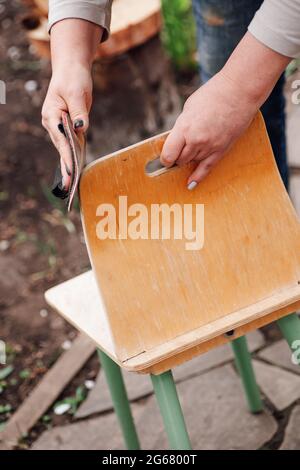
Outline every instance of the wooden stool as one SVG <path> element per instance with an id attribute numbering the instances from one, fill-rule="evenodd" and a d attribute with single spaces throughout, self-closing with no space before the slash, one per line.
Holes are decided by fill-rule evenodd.
<path id="1" fill-rule="evenodd" d="M 262 118 L 259 113 L 248 129 L 209 176 L 193 191 L 186 190 L 186 180 L 194 165 L 149 173 L 144 168 L 159 155 L 167 134 L 161 135 L 98 160 L 87 166 L 82 175 L 80 186 L 80 200 L 83 224 L 93 270 L 46 291 L 47 302 L 77 328 L 94 340 L 99 349 L 101 363 L 107 378 L 115 407 L 128 449 L 137 449 L 139 445 L 120 369 L 150 374 L 171 447 L 175 449 L 190 449 L 190 443 L 172 375 L 172 368 L 219 345 L 232 341 L 237 367 L 241 377 L 251 412 L 258 412 L 263 409 L 244 335 L 250 331 L 276 321 L 292 349 L 294 340 L 300 339 L 300 321 L 294 312 L 300 307 L 300 224 L 279 175 Z M 187 238 L 143 239 L 126 237 L 123 213 L 115 211 L 118 236 L 114 239 L 110 226 L 110 238 L 99 239 L 99 220 L 102 225 L 111 207 L 118 208 L 119 196 L 125 197 L 131 216 L 155 204 L 177 204 L 177 208 L 204 204 L 205 235 L 203 249 L 186 250 Z M 174 215 L 171 224 L 171 232 L 180 228 Z"/>

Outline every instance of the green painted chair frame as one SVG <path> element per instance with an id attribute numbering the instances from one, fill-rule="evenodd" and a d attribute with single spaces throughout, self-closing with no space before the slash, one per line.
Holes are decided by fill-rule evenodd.
<path id="1" fill-rule="evenodd" d="M 171 449 L 178 450 L 188 450 L 192 448 L 179 399 L 177 393 L 176 387 L 171 370 L 158 375 L 150 375 L 158 405 L 161 413 Z M 121 368 L 103 352 L 99 350 L 99 358 L 104 371 L 111 395 L 114 408 L 120 424 L 126 446 L 130 450 L 140 449 L 140 445 L 126 390 L 123 379 Z M 232 341 L 231 343 L 234 353 L 236 366 L 242 382 L 247 400 L 249 409 L 253 413 L 260 413 L 263 409 L 263 405 L 258 386 L 255 377 L 251 361 L 251 357 L 247 345 L 246 337 L 243 336 Z M 300 318 L 294 313 L 280 319 L 277 323 L 292 352 L 294 349 L 293 345 L 296 340 L 300 340 Z"/>

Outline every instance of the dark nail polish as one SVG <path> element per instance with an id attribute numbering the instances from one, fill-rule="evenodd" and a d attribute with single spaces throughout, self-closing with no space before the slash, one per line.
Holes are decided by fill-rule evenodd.
<path id="1" fill-rule="evenodd" d="M 57 127 L 58 127 L 59 131 L 65 136 L 66 136 L 65 133 L 64 128 L 62 123 L 59 123 Z"/>
<path id="2" fill-rule="evenodd" d="M 57 186 L 53 187 L 51 192 L 52 192 L 53 195 L 61 199 L 66 199 L 68 196 L 68 190 L 67 190 L 63 187 L 63 183 L 61 181 Z"/>
<path id="3" fill-rule="evenodd" d="M 74 123 L 74 129 L 78 129 L 83 127 L 84 125 L 84 123 L 82 119 L 77 119 Z"/>
<path id="4" fill-rule="evenodd" d="M 51 191 L 53 195 L 61 199 L 66 199 L 68 196 L 68 190 L 65 189 L 63 179 L 61 173 L 60 166 L 58 166 L 56 171 L 54 180 L 53 185 Z"/>

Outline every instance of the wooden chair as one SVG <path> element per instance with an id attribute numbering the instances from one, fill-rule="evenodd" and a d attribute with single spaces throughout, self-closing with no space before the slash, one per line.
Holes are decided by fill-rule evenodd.
<path id="1" fill-rule="evenodd" d="M 80 186 L 80 201 L 84 230 L 93 271 L 81 275 L 46 292 L 47 302 L 76 327 L 94 340 L 100 351 L 100 357 L 128 448 L 138 448 L 138 441 L 119 367 L 135 372 L 150 374 L 171 446 L 175 449 L 189 449 L 190 443 L 171 372 L 172 368 L 219 345 L 231 341 L 235 354 L 236 364 L 242 380 L 251 412 L 259 412 L 262 408 L 260 394 L 254 376 L 244 334 L 250 331 L 276 321 L 292 349 L 294 340 L 300 339 L 300 321 L 294 312 L 300 307 L 300 224 L 279 175 L 262 118 L 259 113 L 249 128 L 208 177 L 193 191 L 186 190 L 186 182 L 194 164 L 185 167 L 146 173 L 150 162 L 159 156 L 166 133 L 97 160 L 86 167 L 82 175 Z M 123 238 L 99 240 L 98 223 L 101 218 L 100 204 L 111 204 L 117 209 L 120 195 L 127 196 L 128 206 L 137 202 L 150 209 L 150 204 L 193 204 L 204 204 L 205 235 L 203 249 L 186 250 L 186 239 L 131 239 L 123 234 Z M 123 222 L 117 213 L 117 228 L 121 231 Z M 174 217 L 172 229 L 177 229 Z"/>

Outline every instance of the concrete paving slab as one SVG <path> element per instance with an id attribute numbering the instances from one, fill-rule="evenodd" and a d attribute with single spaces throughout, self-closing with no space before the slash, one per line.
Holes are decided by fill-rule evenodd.
<path id="1" fill-rule="evenodd" d="M 232 366 L 226 365 L 178 384 L 178 390 L 191 440 L 194 449 L 255 449 L 259 448 L 272 438 L 277 429 L 276 420 L 267 412 L 257 415 L 251 415 L 247 408 L 240 381 Z M 153 395 L 147 402 L 137 422 L 144 449 L 168 449 L 168 444 L 155 398 Z"/>
<path id="2" fill-rule="evenodd" d="M 59 426 L 44 432 L 32 446 L 32 450 L 108 450 L 125 449 L 115 413 L 111 413 L 97 418 L 80 421 L 77 423 L 64 426 Z"/>
<path id="3" fill-rule="evenodd" d="M 256 377 L 259 385 L 262 390 L 278 410 L 282 410 L 290 405 L 300 397 L 300 377 L 293 373 L 272 365 L 266 364 L 260 361 L 254 360 L 253 363 Z"/>
<path id="4" fill-rule="evenodd" d="M 300 407 L 298 404 L 292 411 L 290 417 L 289 422 L 285 431 L 285 434 L 283 442 L 279 450 L 300 450 L 300 431 L 299 433 L 300 427 Z"/>
<path id="5" fill-rule="evenodd" d="M 286 341 L 284 340 L 280 340 L 266 348 L 262 349 L 258 354 L 258 357 L 263 359 L 277 366 L 290 370 L 296 374 L 300 374 L 300 365 L 293 364 L 292 359 L 292 353 Z"/>

